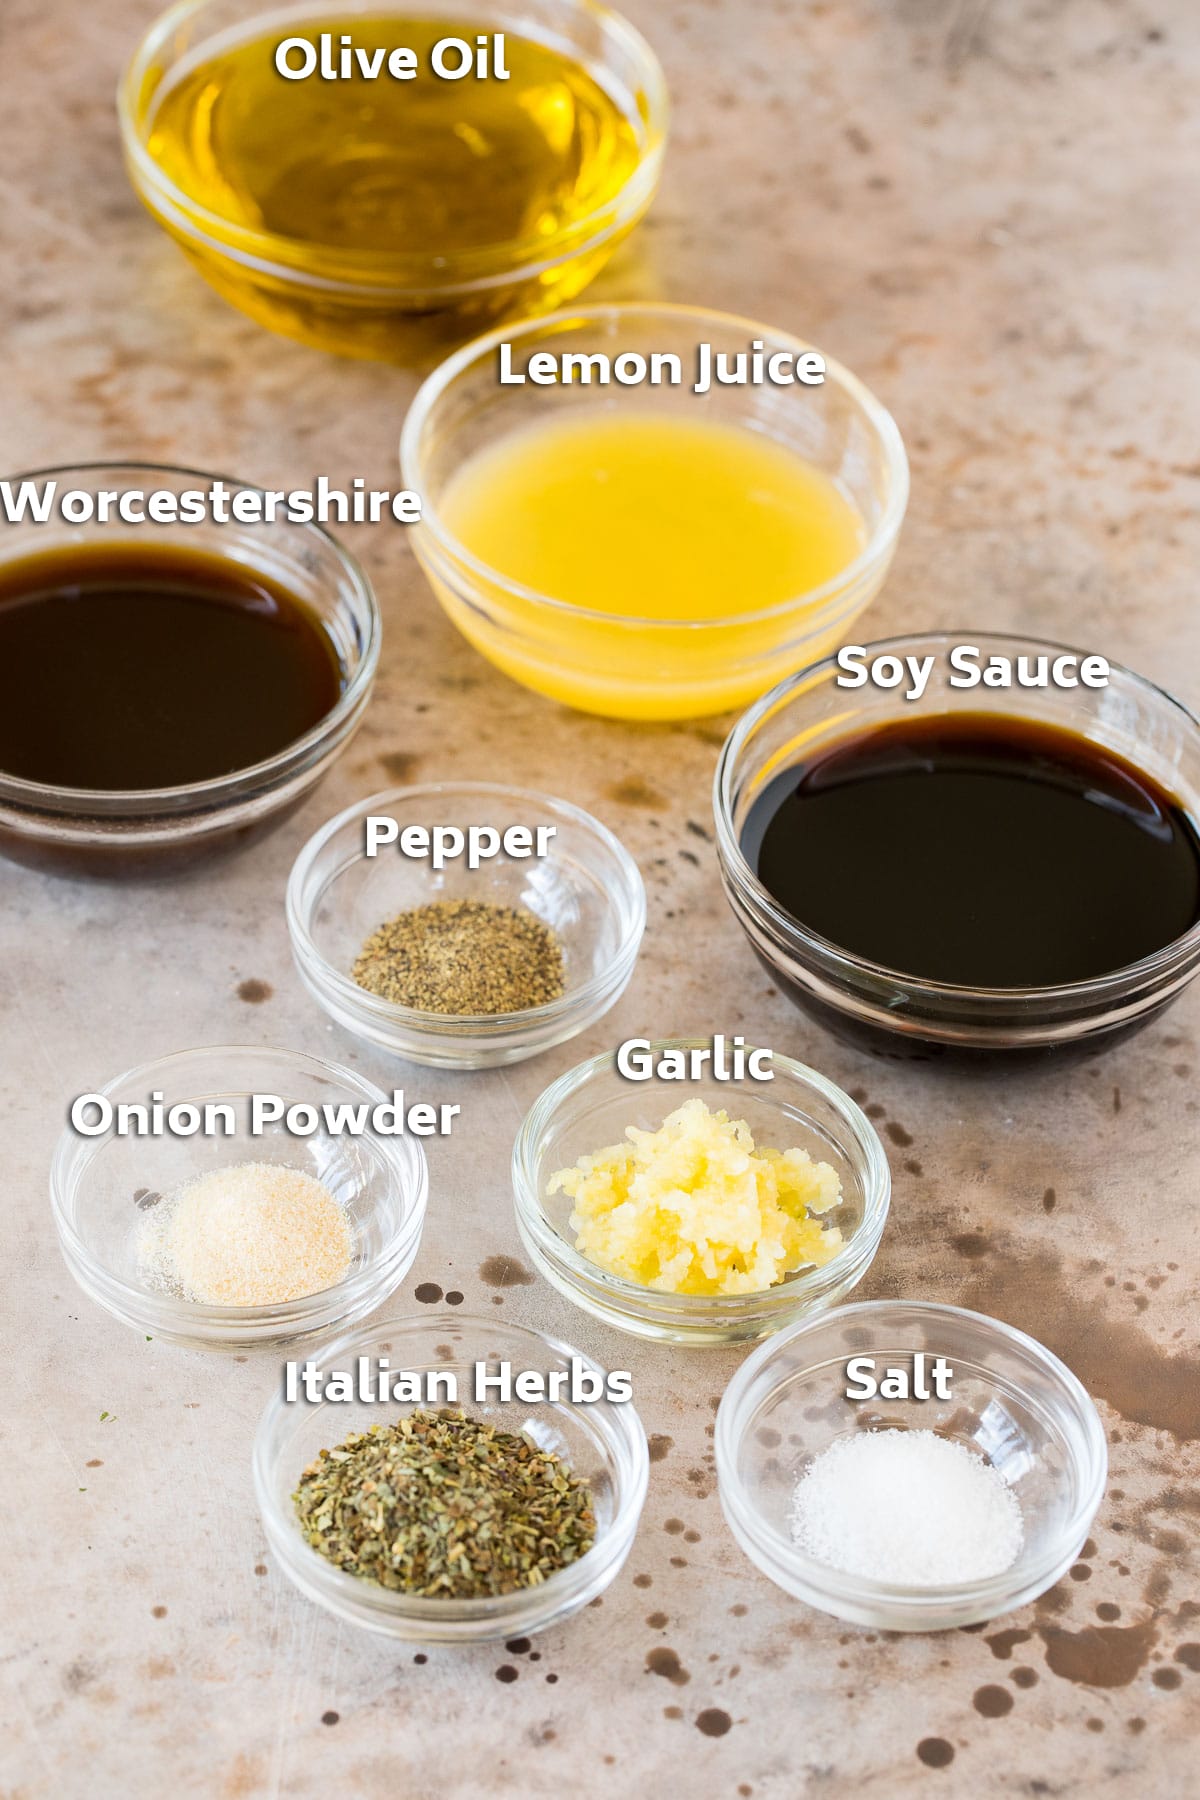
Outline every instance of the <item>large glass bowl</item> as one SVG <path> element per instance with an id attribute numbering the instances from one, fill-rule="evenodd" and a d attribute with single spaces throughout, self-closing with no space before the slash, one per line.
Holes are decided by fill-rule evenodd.
<path id="1" fill-rule="evenodd" d="M 278 1391 L 267 1404 L 255 1439 L 253 1467 L 255 1489 L 270 1549 L 295 1587 L 335 1617 L 387 1636 L 419 1643 L 460 1645 L 534 1634 L 562 1621 L 600 1595 L 622 1568 L 636 1533 L 648 1486 L 648 1451 L 644 1428 L 632 1404 L 598 1400 L 574 1405 L 568 1396 L 531 1404 L 493 1398 L 477 1403 L 471 1393 L 475 1363 L 509 1362 L 513 1371 L 570 1371 L 572 1358 L 598 1378 L 604 1374 L 592 1360 L 540 1332 L 454 1310 L 422 1311 L 420 1318 L 390 1318 L 311 1354 L 321 1371 L 358 1370 L 358 1359 L 387 1359 L 393 1377 L 400 1371 L 448 1370 L 457 1378 L 461 1410 L 508 1432 L 527 1432 L 537 1445 L 560 1456 L 591 1490 L 596 1518 L 594 1548 L 538 1585 L 506 1595 L 469 1599 L 412 1597 L 341 1570 L 306 1543 L 291 1500 L 301 1475 L 319 1452 L 377 1424 L 389 1424 L 415 1409 L 414 1404 L 285 1400 Z"/>
<path id="2" fill-rule="evenodd" d="M 994 1319 L 952 1306 L 884 1301 L 853 1304 L 802 1324 L 762 1345 L 739 1369 L 720 1403 L 715 1439 L 719 1491 L 726 1520 L 745 1553 L 779 1587 L 824 1612 L 875 1629 L 944 1630 L 985 1621 L 1026 1604 L 1055 1583 L 1078 1557 L 1101 1501 L 1107 1476 L 1107 1447 L 1096 1407 L 1080 1383 L 1058 1358 L 1030 1337 Z M 845 1574 L 817 1561 L 797 1547 L 788 1526 L 793 1493 L 808 1464 L 836 1441 L 864 1427 L 931 1430 L 986 1457 L 1012 1489 L 1023 1514 L 1024 1542 L 1014 1565 L 1002 1574 L 960 1585 L 920 1588 Z M 915 1352 L 946 1357 L 953 1370 L 950 1399 L 852 1401 L 846 1398 L 846 1361 L 857 1356 L 875 1357 L 877 1375 L 889 1364 L 910 1367 Z"/>
<path id="3" fill-rule="evenodd" d="M 424 383 L 407 415 L 400 447 L 404 481 L 423 495 L 422 523 L 412 529 L 412 544 L 442 606 L 464 635 L 497 666 L 532 689 L 583 710 L 612 716 L 664 720 L 712 714 L 749 701 L 784 675 L 837 645 L 881 586 L 892 558 L 908 497 L 908 469 L 900 434 L 887 411 L 854 375 L 827 357 L 823 386 L 723 386 L 697 397 L 686 378 L 681 386 L 504 385 L 497 382 L 497 346 L 509 341 L 516 367 L 531 353 L 676 353 L 690 372 L 700 340 L 734 356 L 760 338 L 768 351 L 799 355 L 813 348 L 784 332 L 744 318 L 666 303 L 583 306 L 480 338 L 450 357 Z M 714 422 L 743 427 L 784 445 L 831 477 L 866 522 L 866 542 L 855 560 L 825 585 L 756 611 L 753 596 L 731 595 L 727 617 L 672 621 L 596 612 L 523 587 L 477 558 L 448 528 L 439 511 L 445 490 L 464 459 L 526 424 L 586 409 Z"/>
<path id="4" fill-rule="evenodd" d="M 721 876 L 732 910 L 762 964 L 794 1002 L 841 1038 L 886 1056 L 923 1059 L 1082 1053 L 1097 1050 L 1147 1023 L 1179 994 L 1200 968 L 1200 923 L 1149 957 L 1097 978 L 1054 987 L 968 988 L 877 965 L 832 943 L 787 913 L 760 882 L 742 847 L 747 820 L 760 794 L 784 772 L 842 740 L 915 715 L 901 688 L 839 688 L 836 658 L 828 657 L 779 684 L 740 719 L 725 744 L 716 771 L 713 802 Z M 932 656 L 933 666 L 919 716 L 956 713 L 998 716 L 1058 726 L 1114 751 L 1176 798 L 1200 835 L 1200 723 L 1183 705 L 1149 681 L 1114 663 L 1107 688 L 952 688 L 949 649 L 969 641 L 985 656 L 1060 655 L 1067 646 L 977 632 L 896 638 L 867 645 L 865 655 Z"/>
<path id="5" fill-rule="evenodd" d="M 239 224 L 204 207 L 175 184 L 151 153 L 156 102 L 183 69 L 235 40 L 274 28 L 282 38 L 309 30 L 353 32 L 355 19 L 388 11 L 374 0 L 298 0 L 274 9 L 259 0 L 180 0 L 153 23 L 135 51 L 118 90 L 118 112 L 128 174 L 139 199 L 214 289 L 234 306 L 280 334 L 348 356 L 413 362 L 437 353 L 503 318 L 540 313 L 571 299 L 584 288 L 647 211 L 660 179 L 667 125 L 667 94 L 662 70 L 645 40 L 618 14 L 591 0 L 475 0 L 467 21 L 474 31 L 507 31 L 560 50 L 577 62 L 614 98 L 637 137 L 638 159 L 624 185 L 583 217 L 544 233 L 467 250 L 389 243 L 354 252 Z M 423 21 L 444 19 L 451 34 L 464 24 L 462 0 L 423 0 L 407 14 Z"/>

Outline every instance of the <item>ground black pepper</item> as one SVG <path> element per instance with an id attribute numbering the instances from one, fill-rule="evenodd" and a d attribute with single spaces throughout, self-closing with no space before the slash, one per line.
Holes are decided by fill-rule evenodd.
<path id="1" fill-rule="evenodd" d="M 364 989 L 398 1005 L 445 1016 L 494 1015 L 528 1010 L 561 997 L 565 986 L 563 950 L 556 933 L 527 910 L 468 900 L 437 901 L 399 914 L 383 923 L 365 942 L 352 970 L 353 979 Z"/>

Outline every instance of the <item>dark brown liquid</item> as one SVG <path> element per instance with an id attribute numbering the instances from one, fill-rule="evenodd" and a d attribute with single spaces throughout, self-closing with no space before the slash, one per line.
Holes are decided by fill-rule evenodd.
<path id="1" fill-rule="evenodd" d="M 300 738 L 332 710 L 345 683 L 333 642 L 306 606 L 269 577 L 231 561 L 197 551 L 116 545 L 53 551 L 0 564 L 0 773 L 54 786 L 110 791 L 182 786 L 219 777 L 264 761 Z"/>
<path id="2" fill-rule="evenodd" d="M 854 955 L 908 975 L 970 987 L 1002 988 L 1079 982 L 1123 968 L 1169 944 L 1200 919 L 1200 838 L 1179 804 L 1144 773 L 1087 739 L 1050 726 L 983 715 L 943 715 L 890 725 L 834 744 L 811 761 L 778 777 L 755 802 L 743 834 L 743 852 L 765 888 L 796 921 Z"/>

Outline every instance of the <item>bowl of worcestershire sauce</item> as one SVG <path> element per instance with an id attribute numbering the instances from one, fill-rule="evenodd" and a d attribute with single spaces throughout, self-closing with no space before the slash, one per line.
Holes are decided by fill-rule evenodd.
<path id="1" fill-rule="evenodd" d="M 1200 966 L 1200 721 L 1161 688 L 1115 664 L 1104 688 L 1017 685 L 1017 668 L 1034 681 L 1065 653 L 1064 646 L 976 633 L 895 639 L 869 646 L 865 655 L 933 657 L 932 673 L 921 700 L 905 702 L 901 688 L 839 688 L 836 658 L 817 663 L 776 686 L 742 717 L 723 748 L 713 790 L 719 857 L 726 895 L 756 954 L 793 1001 L 837 1035 L 885 1056 L 967 1059 L 1090 1052 L 1143 1025 L 1178 995 Z M 950 649 L 970 640 L 987 659 L 1005 657 L 1015 675 L 1011 687 L 951 687 Z"/>
<path id="2" fill-rule="evenodd" d="M 26 516 L 0 530 L 0 854 L 60 873 L 132 877 L 168 873 L 200 856 L 249 842 L 287 814 L 318 781 L 360 724 L 379 655 L 380 621 L 376 598 L 359 566 L 318 526 L 291 522 L 219 523 L 207 512 L 195 522 L 133 525 L 101 519 L 101 493 L 207 494 L 214 476 L 157 466 L 91 465 L 45 470 L 11 479 L 13 494 L 25 485 L 56 497 L 42 524 Z M 95 501 L 87 523 L 65 523 L 58 499 L 71 492 Z"/>

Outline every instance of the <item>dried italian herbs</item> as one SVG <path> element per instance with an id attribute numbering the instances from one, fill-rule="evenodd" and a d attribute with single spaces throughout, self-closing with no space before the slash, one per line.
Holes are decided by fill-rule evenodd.
<path id="1" fill-rule="evenodd" d="M 310 1545 L 341 1569 L 391 1589 L 427 1597 L 470 1598 L 504 1594 L 537 1585 L 593 1548 L 595 1523 L 591 1494 L 560 1459 L 525 1436 L 504 1431 L 456 1412 L 416 1411 L 388 1426 L 376 1426 L 322 1452 L 303 1474 L 293 1498 L 303 1534 Z"/>
<path id="2" fill-rule="evenodd" d="M 357 985 L 395 1004 L 446 1016 L 478 1016 L 524 1011 L 560 998 L 565 988 L 563 949 L 555 932 L 526 910 L 470 900 L 437 901 L 401 913 L 383 923 L 365 942 L 351 971 Z"/>

